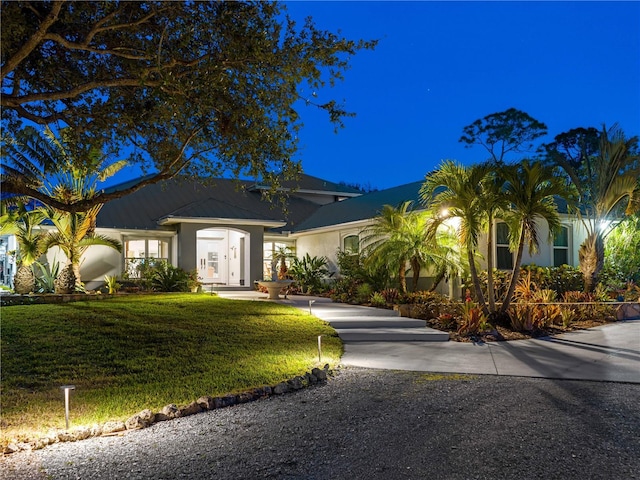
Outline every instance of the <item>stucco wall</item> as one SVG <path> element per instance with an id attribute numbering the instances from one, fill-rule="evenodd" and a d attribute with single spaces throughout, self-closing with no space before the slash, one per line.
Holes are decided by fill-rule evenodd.
<path id="1" fill-rule="evenodd" d="M 229 226 L 193 223 L 182 223 L 178 230 L 177 265 L 188 271 L 196 268 L 197 258 L 197 231 L 209 228 L 228 228 L 247 232 L 249 237 L 245 244 L 245 258 L 248 264 L 249 273 L 248 278 L 243 278 L 245 281 L 245 287 L 252 288 L 254 281 L 262 280 L 262 267 L 264 227 L 260 226 L 244 225 L 237 225 Z"/>

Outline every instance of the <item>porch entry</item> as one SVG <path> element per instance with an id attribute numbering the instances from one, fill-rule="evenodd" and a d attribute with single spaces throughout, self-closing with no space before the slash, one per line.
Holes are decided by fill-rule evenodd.
<path id="1" fill-rule="evenodd" d="M 206 283 L 231 286 L 245 286 L 245 278 L 249 278 L 247 269 L 250 262 L 245 257 L 248 251 L 249 234 L 243 231 L 228 229 L 205 229 L 197 231 L 197 239 L 196 268 L 201 282 Z"/>

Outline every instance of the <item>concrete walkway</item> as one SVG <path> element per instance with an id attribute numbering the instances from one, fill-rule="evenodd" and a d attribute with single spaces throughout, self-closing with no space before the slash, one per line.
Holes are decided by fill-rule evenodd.
<path id="1" fill-rule="evenodd" d="M 349 334 L 354 330 L 342 328 L 346 319 L 351 321 L 359 315 L 362 321 L 374 327 L 382 314 L 376 309 L 334 303 L 325 298 L 300 296 L 291 296 L 277 301 L 305 310 L 335 326 L 344 344 L 345 352 L 341 362 L 345 365 L 382 369 L 468 374 L 482 374 L 580 380 L 605 381 L 640 383 L 640 320 L 626 321 L 546 338 L 505 342 L 464 343 L 449 341 L 368 341 L 350 339 Z M 219 292 L 222 297 L 266 301 L 266 294 L 255 292 Z"/>

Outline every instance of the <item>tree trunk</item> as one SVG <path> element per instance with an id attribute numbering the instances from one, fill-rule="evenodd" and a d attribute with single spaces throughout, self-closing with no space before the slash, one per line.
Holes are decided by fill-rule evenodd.
<path id="1" fill-rule="evenodd" d="M 579 248 L 579 267 L 584 279 L 584 290 L 587 294 L 593 292 L 598 282 L 599 276 L 604 264 L 604 243 L 602 236 L 599 232 L 590 233 Z"/>
<path id="2" fill-rule="evenodd" d="M 75 286 L 80 287 L 81 287 L 81 285 L 80 264 L 78 263 L 74 263 L 72 268 L 75 279 Z"/>
<path id="3" fill-rule="evenodd" d="M 413 259 L 411 262 L 412 274 L 413 287 L 413 291 L 416 292 L 418 287 L 418 283 L 421 269 L 420 264 L 417 260 Z"/>
<path id="4" fill-rule="evenodd" d="M 67 264 L 60 272 L 54 282 L 54 288 L 56 294 L 66 294 L 73 293 L 75 289 L 76 281 L 75 275 L 73 272 L 73 264 Z"/>
<path id="5" fill-rule="evenodd" d="M 475 264 L 475 261 L 472 248 L 468 248 L 467 251 L 468 258 L 470 271 L 475 290 L 476 295 L 479 304 L 482 309 L 484 314 L 487 315 L 489 314 L 484 296 L 482 291 L 478 274 Z"/>
<path id="6" fill-rule="evenodd" d="M 20 294 L 27 294 L 34 291 L 36 282 L 35 276 L 31 267 L 21 264 L 18 268 L 14 277 L 14 289 L 15 293 Z"/>
<path id="7" fill-rule="evenodd" d="M 407 291 L 406 278 L 406 266 L 404 262 L 401 262 L 401 266 L 400 266 L 398 274 L 399 274 L 399 279 L 400 289 L 401 293 L 406 293 Z"/>
<path id="8" fill-rule="evenodd" d="M 515 290 L 515 287 L 519 278 L 520 268 L 524 249 L 525 237 L 525 231 L 522 227 L 518 247 L 517 253 L 513 269 L 511 279 L 508 290 L 503 301 L 500 311 L 501 314 L 506 314 L 507 310 L 508 309 Z"/>
<path id="9" fill-rule="evenodd" d="M 439 270 L 434 278 L 433 284 L 432 285 L 429 290 L 431 292 L 435 292 L 438 286 L 445 277 L 446 273 L 446 272 L 445 268 L 443 268 Z"/>
<path id="10" fill-rule="evenodd" d="M 493 276 L 493 266 L 494 262 L 493 247 L 493 217 L 491 213 L 489 216 L 489 232 L 487 242 L 487 279 L 488 301 L 489 312 L 493 314 L 496 310 L 494 285 Z"/>

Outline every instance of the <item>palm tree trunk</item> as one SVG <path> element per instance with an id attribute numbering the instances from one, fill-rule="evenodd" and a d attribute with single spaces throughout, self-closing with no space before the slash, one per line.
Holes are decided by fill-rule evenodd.
<path id="1" fill-rule="evenodd" d="M 596 231 L 588 235 L 579 249 L 579 264 L 584 280 L 584 290 L 587 294 L 593 292 L 598 282 L 599 275 L 604 263 L 604 244 L 601 233 Z"/>
<path id="2" fill-rule="evenodd" d="M 511 279 L 508 290 L 503 301 L 500 311 L 501 314 L 505 314 L 510 305 L 511 300 L 513 296 L 517 282 L 519 278 L 520 268 L 522 260 L 524 248 L 525 238 L 525 229 L 522 227 L 519 241 L 517 253 L 512 272 Z"/>
<path id="3" fill-rule="evenodd" d="M 482 309 L 484 314 L 487 315 L 489 314 L 483 292 L 482 291 L 478 274 L 475 264 L 474 254 L 472 249 L 468 247 L 467 251 L 470 271 L 475 290 L 476 295 L 479 304 Z"/>
<path id="4" fill-rule="evenodd" d="M 437 288 L 438 286 L 445 277 L 446 273 L 446 269 L 442 268 L 437 272 L 432 285 L 429 290 L 430 292 L 434 292 Z"/>
<path id="5" fill-rule="evenodd" d="M 487 284 L 488 296 L 489 312 L 492 313 L 496 311 L 493 272 L 494 258 L 493 251 L 493 214 L 489 212 L 489 228 L 487 244 Z"/>
<path id="6" fill-rule="evenodd" d="M 406 266 L 404 262 L 399 262 L 401 263 L 398 274 L 399 274 L 399 279 L 400 289 L 401 293 L 406 293 L 407 291 L 406 278 Z"/>
<path id="7" fill-rule="evenodd" d="M 412 273 L 413 291 L 417 291 L 419 278 L 420 277 L 421 267 L 419 261 L 416 260 L 418 259 L 412 259 L 411 262 Z"/>
<path id="8" fill-rule="evenodd" d="M 73 263 L 72 269 L 75 277 L 75 285 L 77 286 L 81 286 L 80 266 L 80 264 L 78 263 Z"/>

